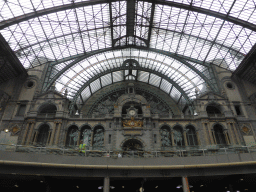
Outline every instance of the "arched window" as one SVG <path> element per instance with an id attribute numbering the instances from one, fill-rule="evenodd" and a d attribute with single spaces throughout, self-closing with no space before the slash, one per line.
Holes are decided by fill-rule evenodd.
<path id="1" fill-rule="evenodd" d="M 185 146 L 184 142 L 183 131 L 182 127 L 178 126 L 176 126 L 173 128 L 173 132 L 174 142 L 176 146 Z"/>
<path id="2" fill-rule="evenodd" d="M 101 126 L 96 126 L 94 130 L 93 141 L 93 146 L 96 147 L 102 147 L 104 143 L 104 128 Z"/>
<path id="3" fill-rule="evenodd" d="M 85 144 L 87 145 L 85 146 L 90 146 L 91 142 L 91 129 L 87 124 L 85 127 L 84 125 L 81 129 L 81 131 L 80 140 L 82 140 L 84 145 Z"/>
<path id="4" fill-rule="evenodd" d="M 46 115 L 44 114 L 51 115 L 55 115 L 57 110 L 56 106 L 53 104 L 46 104 L 42 106 L 39 108 L 38 114 L 41 115 Z"/>
<path id="5" fill-rule="evenodd" d="M 170 128 L 167 126 L 163 126 L 160 130 L 161 139 L 161 143 L 162 147 L 168 147 L 172 146 L 172 141 L 171 137 Z"/>
<path id="6" fill-rule="evenodd" d="M 78 134 L 78 130 L 77 126 L 73 125 L 74 126 L 69 127 L 67 134 L 66 142 L 66 146 L 69 147 L 75 147 L 77 144 L 78 136 L 79 132 Z"/>
<path id="7" fill-rule="evenodd" d="M 194 146 L 198 145 L 198 142 L 196 132 L 194 127 L 190 125 L 186 127 L 187 141 L 188 145 L 190 146 Z"/>
<path id="8" fill-rule="evenodd" d="M 47 144 L 49 133 L 49 125 L 45 124 L 44 124 L 40 126 L 38 135 L 37 140 L 37 144 L 40 145 L 45 146 Z"/>
<path id="9" fill-rule="evenodd" d="M 206 107 L 206 111 L 209 117 L 210 116 L 217 116 L 221 114 L 221 112 L 219 108 L 219 107 L 212 105 L 210 105 Z"/>
<path id="10" fill-rule="evenodd" d="M 214 133 L 216 141 L 216 144 L 222 144 L 226 145 L 227 143 L 226 139 L 225 138 L 224 132 L 223 131 L 223 127 L 221 125 L 217 124 L 216 124 L 213 129 L 214 129 Z"/>

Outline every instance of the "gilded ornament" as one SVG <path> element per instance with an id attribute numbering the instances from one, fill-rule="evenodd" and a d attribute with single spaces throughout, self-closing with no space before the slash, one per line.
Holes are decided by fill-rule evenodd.
<path id="1" fill-rule="evenodd" d="M 121 122 L 123 122 L 123 127 L 142 127 L 143 126 L 143 122 L 139 120 L 137 121 L 133 118 L 135 117 L 131 117 L 131 120 L 126 120 Z"/>

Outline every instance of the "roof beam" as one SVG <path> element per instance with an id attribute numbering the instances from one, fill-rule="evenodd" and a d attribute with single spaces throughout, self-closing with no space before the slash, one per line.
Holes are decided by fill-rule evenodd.
<path id="1" fill-rule="evenodd" d="M 139 48 L 135 46 L 131 46 L 134 48 L 136 48 L 150 51 L 155 52 L 169 56 L 179 61 L 187 66 L 197 73 L 211 88 L 214 91 L 218 91 L 216 88 L 207 77 L 203 74 L 196 68 L 186 61 L 186 59 L 169 52 L 164 52 L 160 50 L 151 48 L 141 47 Z M 109 51 L 117 49 L 121 49 L 120 47 L 118 48 L 109 48 L 101 50 L 93 51 L 88 54 L 84 55 L 84 54 L 79 56 L 81 57 L 76 57 L 76 59 L 57 73 L 54 78 L 52 78 L 45 88 L 44 91 L 48 90 L 53 83 L 67 70 L 77 63 L 87 58 L 97 54 L 102 53 L 106 51 Z M 125 46 L 121 48 L 123 49 L 128 47 L 126 46 Z M 63 62 L 66 61 L 65 58 L 61 61 Z M 56 65 L 56 61 L 51 64 Z M 70 58 L 71 57 L 69 57 L 66 59 Z M 71 59 L 75 59 L 73 58 L 71 58 Z M 203 62 L 204 61 L 200 62 L 203 63 Z M 57 64 L 59 63 L 58 61 Z"/>
<path id="2" fill-rule="evenodd" d="M 99 54 L 104 52 L 116 50 L 130 48 L 140 49 L 143 50 L 155 52 L 174 58 L 179 58 L 196 63 L 208 67 L 211 65 L 211 62 L 206 62 L 182 55 L 173 53 L 171 52 L 161 50 L 153 48 L 149 48 L 142 46 L 126 45 L 128 46 L 120 46 L 112 48 L 113 47 L 101 49 L 89 52 L 85 54 L 84 53 L 76 55 L 70 57 L 66 57 L 58 60 L 49 62 L 50 64 L 55 65 L 75 59 L 81 58 L 82 57 L 86 58 L 92 56 L 96 54 Z"/>
<path id="3" fill-rule="evenodd" d="M 204 14 L 218 18 L 228 21 L 241 26 L 245 28 L 247 28 L 251 30 L 256 31 L 256 25 L 240 19 L 221 13 L 207 9 L 199 7 L 193 6 L 186 4 L 179 3 L 171 1 L 159 0 L 151 0 L 154 1 L 158 4 L 166 5 L 183 9 L 187 10 Z M 141 0 L 144 1 L 146 0 Z"/>
<path id="4" fill-rule="evenodd" d="M 59 6 L 57 6 L 45 9 L 22 15 L 0 22 L 0 30 L 12 25 L 37 17 L 45 15 L 52 13 L 69 9 L 81 7 L 98 4 L 105 3 L 114 2 L 118 0 L 94 0 L 92 1 L 86 1 L 74 3 L 67 4 Z M 163 5 L 166 5 L 179 8 L 204 14 L 219 18 L 233 23 L 249 29 L 255 31 L 256 31 L 256 25 L 231 16 L 228 16 L 225 14 L 210 10 L 198 7 L 188 5 L 171 1 L 159 0 L 143 0 L 141 1 L 145 1 Z"/>
<path id="5" fill-rule="evenodd" d="M 155 4 L 156 3 L 152 2 L 151 12 L 150 19 L 149 31 L 148 36 L 148 40 L 147 47 L 151 46 L 150 45 L 151 35 L 153 26 L 153 22 L 155 9 Z"/>
<path id="6" fill-rule="evenodd" d="M 112 10 L 111 1 L 109 1 L 109 6 L 110 20 L 111 35 L 111 41 L 112 47 L 114 47 L 113 36 L 113 21 Z"/>
<path id="7" fill-rule="evenodd" d="M 134 36 L 134 32 L 135 18 L 135 0 L 131 0 L 127 1 L 127 13 L 126 17 L 127 15 L 126 20 L 127 18 L 126 23 L 127 27 L 126 28 L 126 32 L 127 36 Z"/>

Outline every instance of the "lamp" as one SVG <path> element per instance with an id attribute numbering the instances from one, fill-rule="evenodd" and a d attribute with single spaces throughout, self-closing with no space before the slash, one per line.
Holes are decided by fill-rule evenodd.
<path id="1" fill-rule="evenodd" d="M 8 128 L 7 128 L 4 130 L 7 134 L 9 132 Z"/>

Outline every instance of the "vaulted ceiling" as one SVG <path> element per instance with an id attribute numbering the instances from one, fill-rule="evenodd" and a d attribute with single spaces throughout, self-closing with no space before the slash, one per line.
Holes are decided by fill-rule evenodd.
<path id="1" fill-rule="evenodd" d="M 23 65 L 26 69 L 33 68 L 39 65 L 47 64 L 49 67 L 43 87 L 44 91 L 48 90 L 53 83 L 62 94 L 67 89 L 68 95 L 74 102 L 83 102 L 95 92 L 103 87 L 119 81 L 132 80 L 144 82 L 158 87 L 171 96 L 175 95 L 181 95 L 177 102 L 184 100 L 188 102 L 195 97 L 196 93 L 209 90 L 219 92 L 211 66 L 216 65 L 233 71 L 237 68 L 256 42 L 256 27 L 255 23 L 256 17 L 256 4 L 254 0 L 166 0 L 131 0 L 127 1 L 99 0 L 84 1 L 80 0 L 21 0 L 5 0 L 0 2 L 0 27 L 1 33 Z"/>

